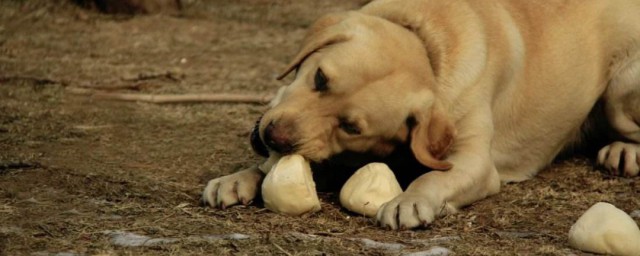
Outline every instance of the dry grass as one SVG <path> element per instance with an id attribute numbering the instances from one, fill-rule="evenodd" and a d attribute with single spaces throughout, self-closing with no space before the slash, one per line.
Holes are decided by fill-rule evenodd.
<path id="1" fill-rule="evenodd" d="M 199 193 L 207 179 L 232 172 L 257 162 L 247 140 L 250 127 L 265 107 L 245 104 L 204 104 L 160 105 L 103 101 L 65 94 L 65 86 L 134 88 L 133 93 L 270 93 L 282 84 L 273 79 L 293 54 L 306 26 L 321 13 L 358 7 L 364 1 L 195 1 L 182 17 L 160 16 L 107 16 L 80 9 L 63 1 L 0 1 L 0 255 L 27 255 L 39 252 L 124 255 L 273 255 L 395 255 L 442 246 L 460 255 L 497 255 L 526 254 L 565 255 L 578 252 L 567 247 L 566 235 L 570 226 L 584 210 L 599 200 L 610 202 L 628 212 L 638 209 L 640 186 L 638 179 L 608 178 L 598 173 L 587 160 L 576 158 L 555 164 L 530 181 L 504 186 L 502 193 L 440 220 L 426 230 L 392 232 L 376 228 L 370 219 L 352 215 L 339 208 L 335 194 L 322 194 L 323 208 L 320 212 L 297 218 L 279 216 L 256 205 L 219 211 L 197 207 Z M 106 231 L 128 231 L 152 238 L 177 238 L 174 243 L 135 247 L 117 246 Z M 248 234 L 248 239 L 202 239 L 203 235 Z M 361 238 L 403 246 L 401 250 L 366 245 Z M 169 73 L 171 77 L 152 75 Z"/>

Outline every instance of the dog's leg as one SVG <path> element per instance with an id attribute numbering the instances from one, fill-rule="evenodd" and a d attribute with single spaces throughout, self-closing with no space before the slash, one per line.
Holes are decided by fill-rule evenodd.
<path id="1" fill-rule="evenodd" d="M 616 73 L 609 85 L 604 95 L 605 108 L 605 112 L 610 123 L 617 133 L 623 137 L 625 141 L 616 141 L 606 146 L 599 151 L 597 162 L 615 175 L 632 176 L 637 176 L 640 171 L 640 49 L 637 49 L 635 56 L 630 57 L 631 60 L 626 62 Z"/>
<path id="2" fill-rule="evenodd" d="M 432 171 L 419 177 L 410 184 L 406 191 L 381 207 L 376 216 L 378 223 L 383 227 L 394 229 L 402 229 L 428 226 L 436 217 L 452 212 L 456 212 L 458 208 L 499 192 L 500 186 L 500 179 L 491 157 L 491 141 L 493 134 L 493 128 L 490 115 L 478 115 L 465 120 L 461 127 L 473 127 L 458 132 L 452 154 L 446 160 L 453 164 L 453 168 L 445 171 Z"/>

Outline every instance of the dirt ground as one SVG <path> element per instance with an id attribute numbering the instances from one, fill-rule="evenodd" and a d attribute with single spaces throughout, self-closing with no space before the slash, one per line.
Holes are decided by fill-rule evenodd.
<path id="1" fill-rule="evenodd" d="M 255 164 L 258 159 L 250 148 L 248 137 L 254 121 L 266 107 L 254 104 L 156 104 L 109 101 L 69 93 L 68 88 L 115 87 L 120 91 L 135 93 L 200 93 L 227 92 L 249 94 L 271 93 L 285 83 L 274 79 L 297 49 L 306 27 L 322 13 L 358 8 L 365 0 L 342 1 L 190 0 L 180 15 L 153 15 L 139 16 L 107 15 L 81 8 L 62 0 L 2 0 L 0 4 L 0 255 L 399 255 L 443 247 L 458 255 L 560 255 L 583 254 L 568 247 L 567 231 L 582 212 L 598 201 L 607 201 L 628 212 L 640 209 L 640 179 L 610 178 L 599 173 L 588 160 L 578 157 L 558 162 L 528 182 L 504 185 L 501 193 L 439 220 L 427 229 L 414 231 L 386 231 L 375 226 L 372 220 L 349 213 L 339 207 L 334 193 L 322 194 L 322 211 L 307 216 L 286 218 L 255 205 L 221 210 L 198 207 L 199 195 L 207 180 Z"/>

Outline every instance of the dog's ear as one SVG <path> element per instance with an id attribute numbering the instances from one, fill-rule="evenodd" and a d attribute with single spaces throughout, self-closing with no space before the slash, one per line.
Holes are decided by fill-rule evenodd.
<path id="1" fill-rule="evenodd" d="M 442 110 L 438 108 L 437 104 L 433 104 L 432 106 L 426 109 L 419 109 L 413 112 L 413 116 L 415 123 L 412 129 L 410 146 L 413 153 L 417 160 L 422 164 L 433 169 L 442 170 L 446 170 L 452 168 L 453 164 L 445 160 L 453 143 L 455 135 L 455 128 L 453 124 Z"/>
<path id="2" fill-rule="evenodd" d="M 324 16 L 312 25 L 303 40 L 302 47 L 290 63 L 286 67 L 284 72 L 279 75 L 276 79 L 280 80 L 287 76 L 290 72 L 294 70 L 310 55 L 319 49 L 326 46 L 348 40 L 350 36 L 345 33 L 345 30 L 340 27 L 335 25 L 344 20 L 348 13 L 337 13 Z"/>

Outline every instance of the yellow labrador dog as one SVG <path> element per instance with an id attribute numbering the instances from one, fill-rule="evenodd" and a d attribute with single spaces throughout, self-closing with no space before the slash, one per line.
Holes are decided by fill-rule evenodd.
<path id="1" fill-rule="evenodd" d="M 601 116 L 593 116 L 592 122 L 607 122 L 620 139 L 601 149 L 598 158 L 599 163 L 626 176 L 638 176 L 640 162 L 640 0 L 556 0 L 538 1 L 516 0 L 377 0 L 356 11 L 328 15 L 317 21 L 310 29 L 300 50 L 281 77 L 296 71 L 295 80 L 281 92 L 277 100 L 261 119 L 257 135 L 270 151 L 282 154 L 300 154 L 312 161 L 322 161 L 346 151 L 386 156 L 405 144 L 421 164 L 434 170 L 416 178 L 403 193 L 380 208 L 376 217 L 379 225 L 392 229 L 421 227 L 429 224 L 437 217 L 499 192 L 502 183 L 529 179 L 553 160 L 562 150 L 580 141 L 582 130 L 593 112 L 603 112 Z M 202 197 L 209 205 L 222 208 L 239 203 L 247 203 L 254 198 L 263 174 L 256 167 L 211 181 Z"/>

